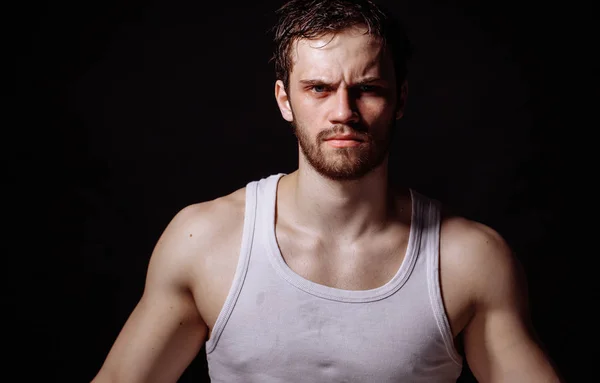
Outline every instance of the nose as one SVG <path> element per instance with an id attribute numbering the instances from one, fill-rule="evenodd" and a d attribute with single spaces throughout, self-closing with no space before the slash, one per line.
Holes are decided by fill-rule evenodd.
<path id="1" fill-rule="evenodd" d="M 333 97 L 334 107 L 331 114 L 330 121 L 333 124 L 347 124 L 353 122 L 358 122 L 359 116 L 356 106 L 355 101 L 352 96 L 351 92 L 347 89 L 343 88 L 339 88 L 336 93 L 335 97 Z"/>

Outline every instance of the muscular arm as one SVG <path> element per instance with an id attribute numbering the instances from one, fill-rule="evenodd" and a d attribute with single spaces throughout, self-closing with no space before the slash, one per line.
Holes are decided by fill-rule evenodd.
<path id="1" fill-rule="evenodd" d="M 192 263 L 197 255 L 197 250 L 189 238 L 190 231 L 198 232 L 200 207 L 194 205 L 179 212 L 168 226 L 159 240 L 152 254 L 148 268 L 144 291 L 140 300 L 123 327 L 93 383 L 116 382 L 136 383 L 140 382 L 176 382 L 180 376 L 199 351 L 206 337 L 207 327 L 198 312 L 190 287 Z"/>
<path id="2" fill-rule="evenodd" d="M 469 276 L 473 294 L 473 316 L 464 330 L 464 344 L 467 360 L 474 375 L 480 382 L 542 383 L 561 382 L 549 359 L 537 342 L 529 319 L 525 276 L 519 264 L 502 238 L 490 228 L 475 223 L 470 232 L 468 249 L 472 263 L 472 272 Z"/>

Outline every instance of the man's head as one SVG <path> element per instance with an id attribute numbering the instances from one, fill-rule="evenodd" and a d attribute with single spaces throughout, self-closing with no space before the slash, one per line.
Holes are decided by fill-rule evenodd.
<path id="1" fill-rule="evenodd" d="M 275 93 L 283 117 L 293 125 L 301 151 L 301 158 L 324 176 L 337 180 L 358 179 L 381 164 L 387 156 L 393 130 L 394 121 L 402 116 L 404 100 L 406 96 L 406 63 L 409 54 L 408 43 L 398 25 L 370 1 L 348 0 L 292 0 L 279 9 L 280 19 L 275 29 L 275 62 L 277 78 Z"/>

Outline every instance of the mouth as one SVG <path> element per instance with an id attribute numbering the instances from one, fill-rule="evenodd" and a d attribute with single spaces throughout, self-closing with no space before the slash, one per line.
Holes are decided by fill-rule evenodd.
<path id="1" fill-rule="evenodd" d="M 337 148 L 350 147 L 354 147 L 362 144 L 364 141 L 363 139 L 357 136 L 353 135 L 337 135 L 326 139 L 325 142 L 329 145 Z"/>
<path id="2" fill-rule="evenodd" d="M 352 139 L 330 139 L 325 141 L 327 144 L 333 147 L 340 148 L 349 147 L 353 147 L 361 145 L 363 141 Z"/>

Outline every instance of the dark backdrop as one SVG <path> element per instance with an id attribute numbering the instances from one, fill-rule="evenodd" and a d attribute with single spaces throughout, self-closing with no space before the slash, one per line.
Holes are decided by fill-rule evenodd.
<path id="1" fill-rule="evenodd" d="M 184 206 L 226 194 L 258 178 L 295 169 L 298 155 L 294 138 L 276 106 L 269 29 L 274 20 L 272 12 L 281 2 L 223 2 L 114 0 L 13 5 L 8 15 L 15 23 L 9 36 L 16 61 L 15 92 L 8 106 L 15 118 L 5 141 L 9 202 L 7 208 L 16 234 L 7 239 L 20 245 L 7 260 L 25 272 L 9 272 L 12 317 L 26 330 L 10 333 L 23 381 L 38 375 L 47 381 L 82 382 L 91 380 L 142 292 L 147 263 L 154 244 L 173 215 Z M 529 282 L 533 320 L 546 349 L 566 377 L 572 378 L 579 373 L 573 335 L 578 320 L 571 297 L 576 290 L 572 262 L 565 262 L 569 245 L 563 235 L 567 201 L 561 175 L 559 103 L 555 79 L 562 66 L 556 47 L 566 44 L 564 33 L 556 25 L 565 22 L 564 10 L 545 3 L 420 0 L 385 2 L 404 22 L 417 51 L 409 68 L 409 97 L 405 117 L 400 121 L 396 145 L 407 150 L 392 153 L 392 179 L 436 198 L 469 217 L 492 226 L 508 240 L 525 267 Z M 180 381 L 203 381 L 206 371 L 203 350 Z M 467 369 L 461 381 L 472 381 Z"/>

